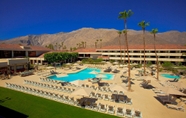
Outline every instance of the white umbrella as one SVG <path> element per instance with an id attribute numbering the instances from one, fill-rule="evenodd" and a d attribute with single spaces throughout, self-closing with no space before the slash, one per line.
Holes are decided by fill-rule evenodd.
<path id="1" fill-rule="evenodd" d="M 98 72 L 96 71 L 92 71 L 88 73 L 92 74 L 98 74 Z"/>
<path id="2" fill-rule="evenodd" d="M 66 63 L 66 65 L 71 65 L 71 63 Z"/>
<path id="3" fill-rule="evenodd" d="M 84 96 L 88 96 L 89 98 L 90 93 L 94 90 L 91 88 L 80 88 L 71 93 L 71 95 L 75 95 Z"/>
<path id="4" fill-rule="evenodd" d="M 75 66 L 78 66 L 78 64 L 76 63 L 72 64 Z"/>
<path id="5" fill-rule="evenodd" d="M 77 61 L 77 63 L 81 63 L 81 61 Z"/>
<path id="6" fill-rule="evenodd" d="M 80 86 L 85 83 L 87 82 L 83 80 L 76 80 L 69 83 L 76 84 L 74 85 Z"/>
<path id="7" fill-rule="evenodd" d="M 107 78 L 107 76 L 103 74 L 99 74 L 95 76 L 98 78 Z"/>
<path id="8" fill-rule="evenodd" d="M 120 64 L 117 62 L 113 62 L 113 64 L 118 65 L 116 64 Z"/>

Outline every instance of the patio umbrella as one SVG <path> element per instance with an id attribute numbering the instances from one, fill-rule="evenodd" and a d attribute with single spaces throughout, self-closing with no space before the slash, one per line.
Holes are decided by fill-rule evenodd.
<path id="1" fill-rule="evenodd" d="M 120 64 L 117 62 L 113 62 L 113 64 L 118 65 L 116 64 Z"/>
<path id="2" fill-rule="evenodd" d="M 76 84 L 74 85 L 80 86 L 85 83 L 87 82 L 83 80 L 76 80 L 69 83 Z"/>
<path id="3" fill-rule="evenodd" d="M 81 63 L 81 61 L 77 61 L 77 63 Z"/>
<path id="4" fill-rule="evenodd" d="M 171 82 L 170 84 L 174 85 L 175 86 L 180 89 L 186 89 L 186 85 L 180 82 Z"/>
<path id="5" fill-rule="evenodd" d="M 76 63 L 74 63 L 73 66 L 78 66 L 78 64 Z"/>
<path id="6" fill-rule="evenodd" d="M 165 87 L 161 89 L 163 90 L 162 91 L 169 95 L 173 95 L 182 96 L 186 96 L 186 94 L 183 93 L 175 89 L 169 87 Z"/>
<path id="7" fill-rule="evenodd" d="M 94 90 L 91 88 L 80 88 L 71 93 L 71 95 L 75 95 L 84 96 L 88 96 L 89 98 L 90 93 Z"/>
<path id="8" fill-rule="evenodd" d="M 116 84 L 115 85 L 111 85 L 110 88 L 111 91 L 120 91 L 127 92 L 126 88 L 124 87 L 126 86 Z"/>
<path id="9" fill-rule="evenodd" d="M 71 65 L 71 63 L 66 63 L 66 65 Z"/>
<path id="10" fill-rule="evenodd" d="M 54 69 L 54 67 L 45 67 L 48 69 Z"/>
<path id="11" fill-rule="evenodd" d="M 99 74 L 95 76 L 98 78 L 107 78 L 107 76 L 103 74 Z"/>
<path id="12" fill-rule="evenodd" d="M 98 74 L 98 72 L 93 70 L 94 71 L 88 72 L 91 74 Z"/>

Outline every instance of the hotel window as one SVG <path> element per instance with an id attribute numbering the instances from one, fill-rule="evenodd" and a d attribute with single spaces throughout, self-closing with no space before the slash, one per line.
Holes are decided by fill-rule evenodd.
<path id="1" fill-rule="evenodd" d="M 133 53 L 140 53 L 140 51 L 133 51 Z"/>
<path id="2" fill-rule="evenodd" d="M 28 54 L 29 57 L 36 57 L 36 51 L 29 51 Z"/>
<path id="3" fill-rule="evenodd" d="M 176 53 L 176 51 L 170 51 L 170 53 Z"/>
<path id="4" fill-rule="evenodd" d="M 11 58 L 12 56 L 12 51 L 0 51 L 0 58 Z"/>
<path id="5" fill-rule="evenodd" d="M 25 57 L 26 56 L 26 52 L 24 51 L 14 51 L 14 57 Z"/>

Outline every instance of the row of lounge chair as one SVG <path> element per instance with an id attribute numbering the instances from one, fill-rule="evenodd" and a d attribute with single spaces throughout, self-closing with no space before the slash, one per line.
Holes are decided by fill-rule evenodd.
<path id="1" fill-rule="evenodd" d="M 20 85 L 16 84 L 8 83 L 6 83 L 6 87 L 16 90 L 23 92 L 29 93 L 35 95 L 48 98 L 50 99 L 59 101 L 65 103 L 73 105 L 77 105 L 78 103 L 79 102 L 75 100 L 73 96 L 72 98 L 69 93 L 69 95 L 65 94 L 59 94 L 52 92 L 51 92 L 47 90 L 44 91 L 44 90 L 34 88 Z"/>
<path id="2" fill-rule="evenodd" d="M 167 108 L 169 108 L 183 111 L 185 110 L 184 107 L 184 103 L 180 105 L 168 104 L 166 104 Z"/>
<path id="3" fill-rule="evenodd" d="M 56 90 L 64 92 L 70 93 L 76 90 L 75 89 L 75 88 L 68 87 L 64 87 L 51 84 L 47 84 L 39 82 L 28 80 L 24 80 L 25 84 L 28 84 L 33 86 L 40 87 L 48 89 Z"/>
<path id="4" fill-rule="evenodd" d="M 135 118 L 142 118 L 142 114 L 140 110 L 136 110 L 127 108 L 117 107 L 110 105 L 99 103 L 100 104 L 95 103 L 93 104 L 85 104 L 85 108 L 91 109 L 102 112 L 111 114 L 115 114 L 120 117 Z"/>

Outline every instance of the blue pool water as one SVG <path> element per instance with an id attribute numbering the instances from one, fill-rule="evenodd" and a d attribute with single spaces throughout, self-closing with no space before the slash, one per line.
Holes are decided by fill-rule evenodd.
<path id="1" fill-rule="evenodd" d="M 85 69 L 80 71 L 76 73 L 71 73 L 66 76 L 62 77 L 58 77 L 55 75 L 53 75 L 47 78 L 49 78 L 54 80 L 67 81 L 65 82 L 69 81 L 68 82 L 74 81 L 79 79 L 80 80 L 84 80 L 96 77 L 98 77 L 100 74 L 98 74 L 102 71 L 99 69 L 91 68 L 87 68 Z M 113 74 L 101 73 L 102 74 L 100 75 L 105 77 L 101 78 L 107 80 L 113 79 L 114 75 Z"/>
<path id="2" fill-rule="evenodd" d="M 175 78 L 179 79 L 180 77 L 176 75 L 166 74 L 162 74 L 160 75 L 166 78 L 175 79 Z"/>

